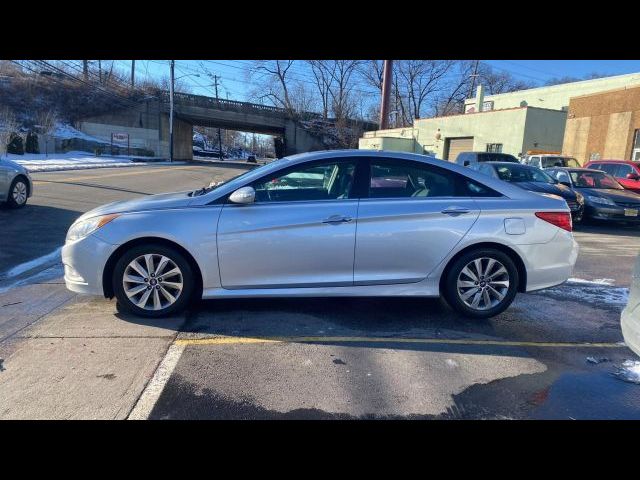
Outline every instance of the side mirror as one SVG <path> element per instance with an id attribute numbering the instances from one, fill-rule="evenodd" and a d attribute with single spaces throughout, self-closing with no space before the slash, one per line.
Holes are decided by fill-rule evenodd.
<path id="1" fill-rule="evenodd" d="M 229 198 L 230 201 L 237 204 L 252 204 L 255 200 L 255 191 L 253 187 L 247 186 L 246 187 L 242 187 L 238 189 L 231 194 Z"/>
<path id="2" fill-rule="evenodd" d="M 626 178 L 630 180 L 638 180 L 640 179 L 640 175 L 639 175 L 636 173 L 630 173 L 626 175 Z"/>

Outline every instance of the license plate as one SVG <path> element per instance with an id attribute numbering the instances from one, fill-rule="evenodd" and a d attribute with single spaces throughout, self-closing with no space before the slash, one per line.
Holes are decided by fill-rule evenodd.
<path id="1" fill-rule="evenodd" d="M 629 209 L 625 208 L 624 211 L 624 215 L 627 216 L 638 216 L 638 210 L 636 209 Z"/>

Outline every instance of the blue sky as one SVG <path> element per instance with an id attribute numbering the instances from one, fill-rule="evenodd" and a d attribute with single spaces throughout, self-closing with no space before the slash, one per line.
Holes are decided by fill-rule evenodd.
<path id="1" fill-rule="evenodd" d="M 613 75 L 640 72 L 640 60 L 481 60 L 500 71 L 506 71 L 519 78 L 541 84 L 552 78 L 568 76 L 581 77 L 594 73 Z M 220 76 L 219 95 L 223 98 L 245 100 L 250 89 L 254 86 L 246 74 L 252 62 L 248 60 L 206 60 L 202 61 L 186 60 L 176 60 L 176 77 L 189 84 L 195 94 L 213 95 L 212 80 L 204 74 L 202 66 L 209 72 Z M 169 60 L 136 60 L 137 78 L 167 76 L 169 72 Z M 301 63 L 293 67 L 295 77 L 302 81 L 311 82 L 310 71 Z M 131 61 L 117 61 L 120 68 L 127 68 Z"/>

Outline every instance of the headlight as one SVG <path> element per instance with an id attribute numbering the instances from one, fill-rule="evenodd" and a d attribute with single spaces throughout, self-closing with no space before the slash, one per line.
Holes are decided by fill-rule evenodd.
<path id="1" fill-rule="evenodd" d="M 119 214 L 111 214 L 107 215 L 99 216 L 94 217 L 74 223 L 69 229 L 66 238 L 67 242 L 78 240 L 85 237 L 105 225 L 119 216 Z"/>
<path id="2" fill-rule="evenodd" d="M 611 200 L 607 198 L 593 196 L 587 195 L 586 198 L 588 201 L 599 204 L 610 205 L 615 206 L 616 204 Z"/>

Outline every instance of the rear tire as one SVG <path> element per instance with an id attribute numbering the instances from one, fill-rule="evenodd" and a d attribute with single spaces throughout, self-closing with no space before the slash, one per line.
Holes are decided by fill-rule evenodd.
<path id="1" fill-rule="evenodd" d="M 124 253 L 118 260 L 114 268 L 112 280 L 113 291 L 121 308 L 136 315 L 145 317 L 158 318 L 181 312 L 189 303 L 194 293 L 195 281 L 193 271 L 190 264 L 180 252 L 173 248 L 156 244 L 136 246 Z"/>
<path id="2" fill-rule="evenodd" d="M 7 201 L 7 205 L 11 208 L 20 208 L 26 205 L 29 192 L 28 187 L 27 181 L 22 177 L 16 177 L 13 181 L 10 187 Z"/>
<path id="3" fill-rule="evenodd" d="M 499 250 L 488 248 L 483 248 L 465 253 L 457 259 L 448 269 L 442 287 L 442 293 L 451 307 L 458 312 L 466 316 L 476 318 L 489 318 L 502 312 L 510 306 L 514 299 L 518 289 L 519 278 L 517 268 L 511 257 Z"/>

